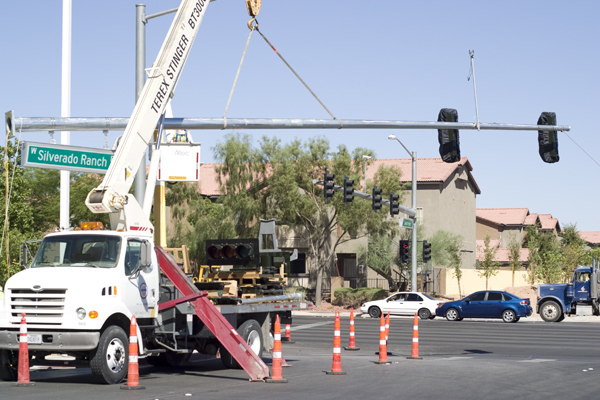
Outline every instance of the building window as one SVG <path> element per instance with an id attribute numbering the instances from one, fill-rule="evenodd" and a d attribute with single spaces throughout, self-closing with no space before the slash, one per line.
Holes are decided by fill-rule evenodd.
<path id="1" fill-rule="evenodd" d="M 306 274 L 306 253 L 298 253 L 298 258 L 295 260 L 291 262 L 291 266 L 290 275 L 295 275 Z"/>
<path id="2" fill-rule="evenodd" d="M 423 216 L 423 208 L 421 207 L 417 207 L 417 221 L 422 224 L 424 223 Z"/>

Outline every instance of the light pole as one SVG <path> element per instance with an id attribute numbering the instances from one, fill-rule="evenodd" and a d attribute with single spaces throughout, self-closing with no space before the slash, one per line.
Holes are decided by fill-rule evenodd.
<path id="1" fill-rule="evenodd" d="M 372 157 L 367 155 L 363 155 L 362 157 L 364 160 L 364 185 L 363 189 L 366 194 L 367 192 L 367 187 L 366 189 L 367 181 L 367 177 L 366 173 L 367 169 L 367 160 L 372 159 Z"/>
<path id="2" fill-rule="evenodd" d="M 395 135 L 389 135 L 388 140 L 397 140 L 411 157 L 412 161 L 412 182 L 411 187 L 412 197 L 411 208 L 415 210 L 415 215 L 413 219 L 411 246 L 411 291 L 417 291 L 417 219 L 416 214 L 417 200 L 416 196 L 417 190 L 417 155 L 415 151 L 411 153 Z"/>

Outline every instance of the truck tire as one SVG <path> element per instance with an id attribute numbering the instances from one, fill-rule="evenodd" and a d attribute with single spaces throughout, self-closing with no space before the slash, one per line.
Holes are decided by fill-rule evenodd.
<path id="1" fill-rule="evenodd" d="M 258 356 L 259 358 L 262 357 L 264 345 L 264 340 L 260 324 L 255 320 L 247 320 L 236 329 L 241 337 Z M 222 344 L 220 350 L 221 360 L 225 367 L 232 369 L 240 369 L 241 367 L 237 361 L 233 357 L 225 348 Z"/>
<path id="2" fill-rule="evenodd" d="M 120 382 L 125 378 L 128 369 L 129 343 L 128 338 L 123 329 L 118 326 L 109 326 L 101 335 L 99 340 L 98 347 L 92 352 L 90 364 L 92 372 L 101 382 L 109 384 L 116 384 Z"/>
<path id="3" fill-rule="evenodd" d="M 16 381 L 18 376 L 18 353 L 8 350 L 0 350 L 0 380 L 7 381 Z"/>
<path id="4" fill-rule="evenodd" d="M 561 306 L 557 302 L 553 301 L 545 301 L 540 309 L 540 315 L 542 319 L 546 322 L 559 322 L 563 319 L 563 314 Z"/>

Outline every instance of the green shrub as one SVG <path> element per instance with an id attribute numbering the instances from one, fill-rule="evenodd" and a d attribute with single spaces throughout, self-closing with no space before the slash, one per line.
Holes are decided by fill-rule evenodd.
<path id="1" fill-rule="evenodd" d="M 305 300 L 306 296 L 309 290 L 308 288 L 300 286 L 291 286 L 285 288 L 284 291 L 285 294 L 291 294 L 299 292 L 303 293 L 302 294 L 302 298 L 300 299 Z"/>
<path id="2" fill-rule="evenodd" d="M 340 306 L 359 308 L 362 303 L 369 301 L 384 299 L 388 296 L 388 292 L 379 288 L 358 288 L 354 289 L 350 288 L 340 288 L 335 290 L 332 304 Z"/>

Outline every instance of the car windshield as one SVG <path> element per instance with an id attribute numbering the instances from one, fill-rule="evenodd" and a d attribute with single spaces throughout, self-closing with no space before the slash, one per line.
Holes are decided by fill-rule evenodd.
<path id="1" fill-rule="evenodd" d="M 421 295 L 431 300 L 436 300 L 436 299 L 424 293 L 421 293 Z"/>
<path id="2" fill-rule="evenodd" d="M 51 236 L 44 239 L 30 268 L 64 266 L 110 268 L 115 267 L 117 263 L 121 246 L 121 238 L 114 236 L 91 234 L 87 235 L 69 235 Z"/>

